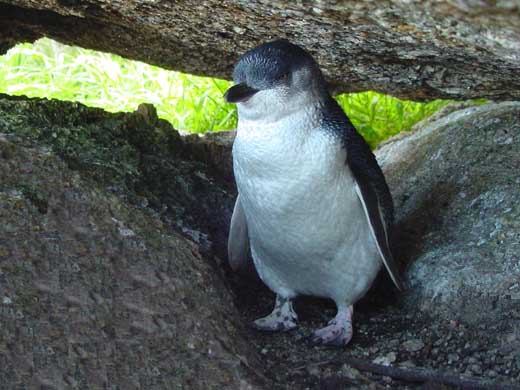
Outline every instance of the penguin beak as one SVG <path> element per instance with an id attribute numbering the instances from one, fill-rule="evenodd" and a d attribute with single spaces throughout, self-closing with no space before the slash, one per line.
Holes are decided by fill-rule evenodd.
<path id="1" fill-rule="evenodd" d="M 224 97 L 225 100 L 230 103 L 234 103 L 243 102 L 247 100 L 259 91 L 259 90 L 249 87 L 246 83 L 241 83 L 235 85 L 231 87 L 225 92 Z"/>

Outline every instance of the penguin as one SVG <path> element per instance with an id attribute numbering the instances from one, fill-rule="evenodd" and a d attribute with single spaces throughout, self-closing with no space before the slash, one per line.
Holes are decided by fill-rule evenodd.
<path id="1" fill-rule="evenodd" d="M 234 84 L 224 94 L 225 101 L 237 104 L 238 118 L 237 131 L 232 150 L 234 172 L 238 193 L 231 220 L 228 244 L 228 255 L 231 268 L 235 270 L 246 265 L 249 249 L 260 279 L 276 294 L 275 306 L 270 314 L 253 322 L 253 326 L 263 331 L 286 331 L 296 328 L 298 318 L 291 302 L 300 294 L 333 299 L 338 313 L 326 326 L 313 332 L 310 339 L 313 344 L 344 346 L 350 342 L 353 332 L 352 325 L 353 305 L 369 290 L 383 263 L 399 291 L 404 287 L 391 252 L 389 238 L 393 222 L 393 201 L 382 171 L 368 145 L 327 90 L 327 84 L 317 62 L 302 48 L 285 40 L 276 40 L 253 48 L 241 56 L 235 65 L 233 73 Z"/>

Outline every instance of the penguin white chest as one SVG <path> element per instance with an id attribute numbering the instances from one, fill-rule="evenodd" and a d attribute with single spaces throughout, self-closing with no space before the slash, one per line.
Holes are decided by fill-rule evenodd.
<path id="1" fill-rule="evenodd" d="M 303 120 L 297 120 L 293 117 L 272 125 L 240 121 L 233 149 L 235 177 L 246 217 L 253 258 L 260 276 L 271 289 L 285 296 L 304 294 L 327 297 L 337 300 L 354 300 L 368 289 L 380 266 L 377 251 L 362 206 L 355 189 L 356 184 L 346 164 L 346 155 L 340 141 L 333 133 L 310 127 L 308 117 L 300 115 Z"/>

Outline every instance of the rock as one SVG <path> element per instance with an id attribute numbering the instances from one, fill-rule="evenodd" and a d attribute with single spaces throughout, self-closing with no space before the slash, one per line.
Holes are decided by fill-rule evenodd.
<path id="1" fill-rule="evenodd" d="M 0 297 L 0 374 L 3 388 L 18 388 L 31 384 L 39 388 L 185 388 L 196 389 L 219 388 L 259 389 L 262 364 L 245 336 L 245 330 L 221 274 L 201 253 L 200 247 L 181 234 L 180 224 L 192 227 L 198 224 L 186 214 L 195 192 L 203 189 L 208 198 L 201 195 L 196 201 L 200 210 L 211 209 L 209 197 L 218 202 L 218 196 L 227 196 L 217 179 L 210 184 L 192 173 L 199 170 L 211 179 L 211 170 L 195 160 L 181 159 L 173 153 L 167 158 L 167 150 L 182 152 L 182 143 L 171 127 L 161 129 L 161 123 L 153 131 L 130 114 L 115 115 L 69 103 L 0 98 Z M 149 168 L 166 182 L 141 180 Z M 157 209 L 140 206 L 139 196 L 148 197 Z M 160 212 L 163 199 L 169 210 L 178 207 L 177 212 Z M 168 184 L 169 190 L 158 191 L 159 184 Z M 53 144 L 52 133 L 60 135 Z M 149 162 L 148 169 L 140 165 Z"/>
<path id="2" fill-rule="evenodd" d="M 518 253 L 520 249 L 520 179 L 518 172 L 520 165 L 520 103 L 504 102 L 459 110 L 416 129 L 414 133 L 386 144 L 376 153 L 386 173 L 396 203 L 397 219 L 395 239 L 398 257 L 410 264 L 406 273 L 410 288 L 404 295 L 404 303 L 412 312 L 418 308 L 431 315 L 440 316 L 448 321 L 456 320 L 479 325 L 482 329 L 495 325 L 498 318 L 505 316 L 520 303 L 520 269 Z"/>
<path id="3" fill-rule="evenodd" d="M 342 365 L 339 371 L 340 374 L 352 380 L 357 380 L 361 378 L 362 376 L 359 370 L 346 364 Z"/>
<path id="4" fill-rule="evenodd" d="M 207 146 L 200 140 L 195 141 L 192 136 L 184 138 L 166 121 L 158 119 L 154 109 L 142 104 L 136 112 L 128 114 L 109 114 L 100 109 L 88 108 L 80 104 L 41 99 L 28 100 L 0 95 L 0 112 L 4 113 L 0 118 L 0 132 L 15 133 L 28 144 L 47 145 L 70 166 L 104 185 L 110 191 L 126 198 L 134 204 L 144 206 L 156 210 L 162 218 L 176 225 L 178 229 L 191 238 L 198 241 L 203 251 L 213 250 L 220 258 L 225 258 L 227 233 L 236 191 L 231 177 L 223 178 L 229 170 L 217 157 L 217 151 L 226 149 L 213 141 L 216 136 L 203 137 L 212 145 Z M 24 116 L 25 122 L 19 123 L 16 115 Z M 43 208 L 45 203 L 42 198 L 38 204 Z M 227 150 L 227 155 L 230 159 L 231 151 Z M 203 150 L 209 152 L 205 156 Z"/>
<path id="5" fill-rule="evenodd" d="M 336 92 L 349 91 L 376 90 L 401 97 L 414 99 L 487 97 L 495 99 L 520 98 L 520 29 L 518 4 L 513 1 L 488 1 L 412 0 L 340 2 L 336 1 L 302 2 L 256 0 L 192 1 L 175 2 L 140 0 L 118 1 L 96 0 L 2 0 L 0 4 L 0 52 L 4 51 L 17 42 L 34 40 L 42 36 L 48 36 L 65 43 L 119 54 L 126 57 L 185 72 L 230 79 L 233 64 L 238 55 L 262 42 L 276 38 L 287 38 L 307 48 L 316 56 Z"/>
<path id="6" fill-rule="evenodd" d="M 320 367 L 316 366 L 308 366 L 306 370 L 308 374 L 308 375 L 316 377 L 320 377 L 321 375 L 321 371 Z"/>
<path id="7" fill-rule="evenodd" d="M 425 347 L 424 343 L 419 339 L 411 339 L 413 340 L 408 340 L 404 342 L 403 341 L 402 348 L 408 352 L 415 352 L 419 351 Z"/>
<path id="8" fill-rule="evenodd" d="M 184 147 L 194 158 L 205 163 L 215 171 L 221 178 L 234 185 L 234 178 L 232 162 L 232 146 L 236 133 L 235 131 L 224 131 L 220 132 L 210 132 L 203 134 L 190 134 L 183 137 Z"/>
<path id="9" fill-rule="evenodd" d="M 412 368 L 416 367 L 416 365 L 413 361 L 409 360 L 406 360 L 408 361 L 404 361 L 400 363 L 399 362 L 399 366 L 406 368 Z"/>
<path id="10" fill-rule="evenodd" d="M 470 367 L 471 372 L 477 375 L 482 375 L 483 371 L 481 366 L 478 364 L 472 364 Z"/>
<path id="11" fill-rule="evenodd" d="M 111 114 L 72 103 L 0 96 L 0 134 L 0 171 L 0 376 L 8 389 L 33 380 L 38 387 L 77 388 L 109 387 L 138 388 L 257 388 L 265 369 L 280 388 L 317 388 L 323 379 L 334 389 L 341 387 L 373 388 L 380 379 L 345 367 L 322 365 L 312 378 L 306 369 L 295 372 L 293 367 L 309 367 L 328 358 L 329 351 L 309 348 L 298 340 L 324 317 L 304 312 L 299 334 L 267 335 L 247 332 L 242 325 L 243 318 L 253 318 L 272 304 L 250 308 L 250 300 L 270 301 L 271 296 L 246 285 L 241 296 L 248 308 L 239 314 L 233 303 L 239 304 L 227 287 L 233 282 L 222 277 L 227 225 L 235 190 L 229 176 L 230 141 L 233 135 L 218 134 L 200 138 L 182 137 L 147 106 L 131 114 Z M 503 284 L 518 276 L 513 266 L 518 243 L 518 181 L 518 103 L 502 103 L 455 111 L 419 128 L 416 133 L 387 143 L 377 154 L 384 165 L 397 202 L 399 257 L 410 262 L 410 290 L 402 295 L 404 307 L 382 307 L 370 322 L 365 314 L 357 317 L 359 338 L 351 344 L 357 355 L 371 360 L 370 350 L 390 362 L 403 353 L 401 366 L 472 372 L 472 365 L 479 365 L 484 375 L 500 381 L 515 381 L 519 375 L 518 307 L 513 305 L 518 282 Z M 451 261 L 453 253 L 471 250 L 485 236 L 485 257 L 460 257 L 457 265 Z M 442 297 L 429 295 L 437 282 L 457 278 L 463 280 L 455 290 L 441 289 Z M 489 285 L 470 282 L 484 271 L 499 283 Z M 501 208 L 480 195 L 497 192 L 503 194 Z M 472 295 L 477 287 L 500 295 L 488 302 L 484 294 Z M 502 228 L 487 242 L 498 218 Z M 469 261 L 486 266 L 465 268 Z M 468 270 L 469 280 L 459 274 Z"/>
<path id="12" fill-rule="evenodd" d="M 487 370 L 485 374 L 488 377 L 493 378 L 497 376 L 498 375 L 496 371 L 492 370 Z"/>
<path id="13" fill-rule="evenodd" d="M 373 363 L 379 364 L 383 365 L 388 366 L 395 362 L 397 357 L 395 352 L 390 352 L 386 354 L 386 355 L 378 357 L 373 360 Z"/>
<path id="14" fill-rule="evenodd" d="M 452 353 L 448 354 L 448 364 L 452 364 L 454 362 L 458 362 L 460 358 L 456 353 Z"/>
<path id="15" fill-rule="evenodd" d="M 399 346 L 399 339 L 392 339 L 388 341 L 387 345 L 391 348 L 395 348 Z"/>

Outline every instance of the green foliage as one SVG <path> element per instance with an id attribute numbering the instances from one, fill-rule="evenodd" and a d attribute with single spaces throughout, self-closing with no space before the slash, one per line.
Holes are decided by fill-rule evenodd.
<path id="1" fill-rule="evenodd" d="M 230 85 L 229 81 L 193 76 L 167 70 L 140 62 L 127 60 L 116 55 L 63 45 L 48 39 L 42 39 L 33 44 L 24 44 L 16 46 L 0 59 L 0 91 L 12 95 L 26 95 L 30 97 L 44 97 L 70 101 L 77 101 L 93 107 L 99 107 L 111 112 L 132 112 L 142 102 L 151 103 L 156 107 L 159 116 L 170 121 L 178 129 L 199 132 L 230 129 L 236 126 L 236 112 L 233 105 L 225 104 L 222 95 Z"/>
<path id="2" fill-rule="evenodd" d="M 231 84 L 224 80 L 193 76 L 166 70 L 140 62 L 127 60 L 115 55 L 62 45 L 49 39 L 42 39 L 33 44 L 18 45 L 0 59 L 0 91 L 12 95 L 23 95 L 81 102 L 90 106 L 99 107 L 111 112 L 134 111 L 140 103 L 146 102 L 155 105 L 159 116 L 171 122 L 176 129 L 196 132 L 203 132 L 236 128 L 237 119 L 235 106 L 224 102 L 222 95 Z M 362 93 L 338 95 L 337 100 L 347 113 L 358 130 L 373 147 L 383 140 L 402 131 L 409 131 L 415 123 L 429 116 L 450 101 L 438 100 L 426 103 L 403 101 L 393 97 L 369 91 Z"/>
<path id="3" fill-rule="evenodd" d="M 413 125 L 425 118 L 428 117 L 450 102 L 449 100 L 436 100 L 425 103 L 403 100 L 391 96 L 369 91 L 368 92 L 349 94 L 343 94 L 336 97 L 337 100 L 349 117 L 356 128 L 363 136 L 373 149 L 382 141 L 403 131 L 410 131 Z"/>

